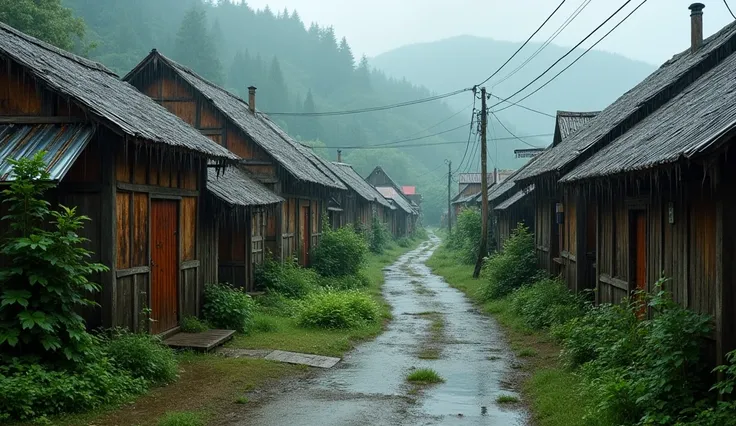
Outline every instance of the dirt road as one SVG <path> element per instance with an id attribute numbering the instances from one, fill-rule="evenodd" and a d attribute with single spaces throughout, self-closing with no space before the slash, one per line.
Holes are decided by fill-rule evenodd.
<path id="1" fill-rule="evenodd" d="M 383 334 L 373 341 L 360 345 L 337 366 L 265 401 L 245 417 L 234 421 L 231 425 L 315 425 L 319 426 L 372 425 L 519 425 L 526 423 L 523 411 L 517 406 L 503 406 L 495 401 L 499 395 L 515 395 L 505 383 L 513 358 L 500 337 L 498 327 L 492 320 L 480 314 L 461 292 L 452 288 L 441 278 L 434 275 L 424 263 L 439 243 L 439 239 L 433 236 L 420 247 L 405 255 L 385 270 L 384 296 L 392 308 L 393 320 Z M 425 387 L 416 387 L 406 382 L 406 375 L 416 368 L 433 368 L 445 379 L 444 383 Z"/>

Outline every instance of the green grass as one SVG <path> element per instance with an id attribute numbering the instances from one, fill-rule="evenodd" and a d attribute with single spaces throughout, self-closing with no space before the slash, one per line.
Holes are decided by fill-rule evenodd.
<path id="1" fill-rule="evenodd" d="M 515 404 L 519 402 L 519 398 L 515 396 L 511 395 L 501 395 L 497 397 L 496 402 L 499 404 Z"/>
<path id="2" fill-rule="evenodd" d="M 205 422 L 199 414 L 194 412 L 168 412 L 157 423 L 158 426 L 204 426 Z"/>
<path id="3" fill-rule="evenodd" d="M 444 380 L 435 370 L 427 368 L 421 368 L 413 371 L 407 375 L 406 380 L 409 382 L 417 384 L 434 384 L 444 382 Z"/>
<path id="4" fill-rule="evenodd" d="M 422 349 L 418 352 L 417 356 L 419 359 L 430 360 L 435 360 L 440 358 L 441 351 L 439 349 L 431 347 L 427 347 Z"/>
<path id="5" fill-rule="evenodd" d="M 255 349 L 272 349 L 340 357 L 353 348 L 356 343 L 375 337 L 383 331 L 385 321 L 357 328 L 328 330 L 324 329 L 312 328 L 307 329 L 299 327 L 294 316 L 281 316 L 274 312 L 267 311 L 258 313 L 255 318 L 256 325 L 254 331 L 247 335 L 239 335 L 235 337 L 229 346 L 234 348 Z M 366 290 L 379 304 L 381 308 L 381 317 L 385 320 L 391 319 L 390 308 L 383 298 L 381 291 L 384 281 L 383 268 L 395 262 L 397 258 L 419 246 L 422 241 L 412 241 L 412 246 L 403 248 L 394 244 L 390 246 L 380 255 L 370 253 L 364 272 L 370 284 Z"/>
<path id="6" fill-rule="evenodd" d="M 524 323 L 523 319 L 512 313 L 507 300 L 483 301 L 479 291 L 482 281 L 472 279 L 473 265 L 464 265 L 458 261 L 455 255 L 444 247 L 439 247 L 427 263 L 434 273 L 443 277 L 452 286 L 462 291 L 480 307 L 483 312 L 493 316 L 505 330 L 506 339 L 512 347 L 518 348 L 517 356 L 525 359 L 524 364 L 513 364 L 512 368 L 516 367 L 525 369 L 531 373 L 521 386 L 521 390 L 529 404 L 532 414 L 532 424 L 539 426 L 585 426 L 583 418 L 590 402 L 589 398 L 580 392 L 581 379 L 573 373 L 566 370 L 559 363 L 559 348 L 546 333 L 532 330 Z M 487 359 L 498 359 L 495 355 Z"/>
<path id="7" fill-rule="evenodd" d="M 244 397 L 240 397 L 235 400 L 235 403 L 240 404 L 246 404 L 250 401 L 249 400 L 248 398 L 243 396 Z"/>

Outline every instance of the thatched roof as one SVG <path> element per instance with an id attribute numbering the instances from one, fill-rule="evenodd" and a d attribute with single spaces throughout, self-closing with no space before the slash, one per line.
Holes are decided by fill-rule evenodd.
<path id="1" fill-rule="evenodd" d="M 566 182 L 594 178 L 647 169 L 671 163 L 694 156 L 706 148 L 720 136 L 725 134 L 736 128 L 736 104 L 732 95 L 736 90 L 736 53 L 732 55 L 715 68 L 698 79 L 677 96 L 566 175 L 561 181 Z"/>
<path id="2" fill-rule="evenodd" d="M 393 208 L 395 207 L 380 193 L 372 186 L 369 184 L 348 164 L 336 162 L 332 162 L 331 164 L 335 173 L 342 181 L 346 185 L 358 194 L 363 199 L 370 202 L 376 202 L 386 207 Z"/>
<path id="3" fill-rule="evenodd" d="M 502 211 L 506 210 L 527 197 L 534 191 L 534 184 L 526 188 L 518 190 L 516 193 L 501 203 L 497 206 L 493 210 Z"/>
<path id="4" fill-rule="evenodd" d="M 544 174 L 551 174 L 556 179 L 563 173 L 581 156 L 580 160 L 587 158 L 595 151 L 627 131 L 676 96 L 698 77 L 712 69 L 731 54 L 736 48 L 736 23 L 732 23 L 705 40 L 700 48 L 694 52 L 689 49 L 673 57 L 640 83 L 602 111 L 584 127 L 557 145 L 540 154 L 534 164 L 516 178 L 523 180 L 538 177 Z"/>
<path id="5" fill-rule="evenodd" d="M 224 160 L 235 160 L 239 158 L 209 139 L 127 83 L 118 79 L 117 75 L 100 64 L 69 53 L 20 32 L 7 25 L 0 23 L 0 56 L 6 57 L 24 67 L 34 78 L 54 92 L 83 107 L 96 120 L 104 125 L 139 141 L 163 144 L 179 150 Z"/>
<path id="6" fill-rule="evenodd" d="M 280 203 L 285 200 L 271 191 L 253 178 L 245 171 L 237 167 L 230 167 L 219 171 L 213 168 L 208 168 L 207 188 L 213 195 L 231 206 L 240 206 L 245 207 L 270 205 Z"/>
<path id="7" fill-rule="evenodd" d="M 261 112 L 251 113 L 248 104 L 237 96 L 204 79 L 192 70 L 168 58 L 154 50 L 124 78 L 129 81 L 134 78 L 150 64 L 157 66 L 168 66 L 177 76 L 190 85 L 200 94 L 207 99 L 237 127 L 255 143 L 263 149 L 272 157 L 290 174 L 296 179 L 324 186 L 343 189 L 340 184 L 326 175 L 307 158 L 299 148 L 300 144 L 294 140 Z"/>
<path id="8" fill-rule="evenodd" d="M 497 185 L 489 185 L 489 194 L 488 192 L 489 203 L 491 203 L 505 195 L 511 190 L 518 187 L 516 183 L 518 177 L 526 168 L 530 167 L 532 163 L 536 161 L 538 156 L 531 159 L 525 164 Z M 477 203 L 481 202 L 482 193 L 477 193 L 471 201 Z"/>

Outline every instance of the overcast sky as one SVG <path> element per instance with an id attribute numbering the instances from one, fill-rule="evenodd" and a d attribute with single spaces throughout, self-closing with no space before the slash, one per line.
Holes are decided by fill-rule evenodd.
<path id="1" fill-rule="evenodd" d="M 511 41 L 524 41 L 562 0 L 247 0 L 248 4 L 259 9 L 269 5 L 273 10 L 296 9 L 307 24 L 314 21 L 322 25 L 333 25 L 338 35 L 347 37 L 357 56 L 364 53 L 373 56 L 403 45 L 437 40 L 459 35 L 473 35 Z M 636 13 L 600 44 L 597 48 L 655 64 L 659 64 L 688 47 L 690 42 L 690 20 L 688 7 L 693 0 L 649 0 Z M 592 0 L 590 4 L 556 40 L 556 45 L 573 46 L 625 2 L 622 0 Z M 706 37 L 733 20 L 722 0 L 705 0 L 704 23 Z M 585 0 L 567 0 L 555 16 L 534 39 L 543 42 Z M 612 22 L 611 26 L 642 1 L 633 0 Z M 729 0 L 732 10 L 736 11 L 736 0 Z M 596 33 L 603 35 L 609 26 Z"/>

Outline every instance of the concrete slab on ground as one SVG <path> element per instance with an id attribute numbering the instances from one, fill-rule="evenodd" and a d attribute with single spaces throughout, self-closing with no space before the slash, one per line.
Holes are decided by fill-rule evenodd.
<path id="1" fill-rule="evenodd" d="M 340 358 L 308 354 L 290 352 L 275 350 L 265 357 L 266 360 L 276 361 L 294 364 L 306 365 L 308 366 L 328 369 L 337 364 L 340 360 Z"/>

